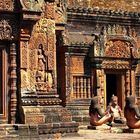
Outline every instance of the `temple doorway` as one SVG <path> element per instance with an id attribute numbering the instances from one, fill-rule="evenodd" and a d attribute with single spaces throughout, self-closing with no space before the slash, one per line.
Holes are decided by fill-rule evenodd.
<path id="1" fill-rule="evenodd" d="M 125 80 L 124 76 L 125 78 L 124 72 L 123 74 L 121 73 L 106 73 L 106 105 L 108 105 L 111 99 L 112 95 L 114 95 L 118 97 L 118 103 L 122 109 L 124 105 L 124 100 L 125 86 L 125 82 L 124 78 Z"/>
<path id="2" fill-rule="evenodd" d="M 106 95 L 107 99 L 106 98 L 107 102 L 107 106 L 108 105 L 112 96 L 113 95 L 117 96 L 117 75 L 115 74 L 106 74 L 106 89 L 107 97 Z"/>

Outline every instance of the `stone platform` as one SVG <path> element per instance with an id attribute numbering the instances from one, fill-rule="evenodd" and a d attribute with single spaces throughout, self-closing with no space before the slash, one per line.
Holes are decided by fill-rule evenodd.
<path id="1" fill-rule="evenodd" d="M 47 137 L 50 138 L 61 137 L 61 135 L 69 133 L 77 133 L 78 131 L 78 125 L 80 124 L 73 122 L 63 122 L 61 123 L 56 123 L 40 124 L 36 125 L 30 124 L 31 125 L 25 124 L 17 124 L 13 125 L 9 124 L 1 124 L 0 127 L 0 139 L 3 139 L 4 137 L 4 140 L 7 139 L 20 139 L 24 138 L 29 139 L 29 138 L 35 140 L 33 139 L 38 139 L 43 135 L 45 135 L 46 139 Z"/>
<path id="2" fill-rule="evenodd" d="M 123 131 L 123 133 L 131 133 L 140 134 L 140 129 L 134 129 L 124 128 Z"/>
<path id="3" fill-rule="evenodd" d="M 119 124 L 116 124 L 112 127 L 109 126 L 104 124 L 105 125 L 99 126 L 93 126 L 89 125 L 88 124 L 87 129 L 93 130 L 97 130 L 111 133 L 129 133 L 140 134 L 140 129 L 131 129 L 126 126 L 127 125 L 121 124 L 123 125 Z"/>

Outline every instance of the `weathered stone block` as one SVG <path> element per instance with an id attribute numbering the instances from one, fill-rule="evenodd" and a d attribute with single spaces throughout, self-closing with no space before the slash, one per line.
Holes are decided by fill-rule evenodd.
<path id="1" fill-rule="evenodd" d="M 25 121 L 26 124 L 40 124 L 45 123 L 45 119 L 44 115 L 40 114 L 27 114 L 25 118 L 26 118 Z"/>
<path id="2" fill-rule="evenodd" d="M 30 136 L 33 137 L 37 137 L 38 135 L 38 125 L 29 125 Z"/>
<path id="3" fill-rule="evenodd" d="M 29 130 L 29 126 L 24 124 L 23 125 L 19 125 L 18 128 L 18 132 L 19 136 L 29 136 L 30 134 Z"/>
<path id="4" fill-rule="evenodd" d="M 125 133 L 131 133 L 140 134 L 140 129 L 134 129 L 124 128 L 123 131 Z"/>

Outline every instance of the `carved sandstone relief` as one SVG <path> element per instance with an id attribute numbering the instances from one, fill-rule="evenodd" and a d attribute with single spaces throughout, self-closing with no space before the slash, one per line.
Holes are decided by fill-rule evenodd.
<path id="1" fill-rule="evenodd" d="M 111 40 L 107 42 L 105 47 L 105 51 L 104 53 L 106 54 L 103 54 L 107 57 L 118 58 L 122 59 L 120 58 L 130 58 L 130 46 L 129 48 L 130 43 L 125 41 L 118 40 L 112 41 L 114 40 Z M 129 69 L 129 61 L 121 60 L 114 60 L 108 59 L 110 60 L 104 60 L 102 64 L 103 69 L 104 68 L 119 69 Z"/>
<path id="2" fill-rule="evenodd" d="M 79 73 L 77 74 L 82 73 L 83 75 L 84 71 L 84 57 L 72 57 L 71 60 L 71 73 Z"/>
<path id="3" fill-rule="evenodd" d="M 45 47 L 46 46 L 48 47 L 44 49 L 49 51 L 47 53 L 48 57 L 48 70 L 54 70 L 55 62 L 54 62 L 56 50 L 55 49 L 55 41 L 56 43 L 55 36 L 55 21 L 50 19 L 43 18 L 39 20 L 35 26 L 34 31 L 36 33 L 40 33 L 45 34 L 45 38 L 44 41 L 42 40 L 41 42 L 45 42 L 47 43 L 43 46 Z M 40 38 L 42 38 L 41 36 Z"/>
<path id="4" fill-rule="evenodd" d="M 31 44 L 30 49 L 30 53 L 31 51 L 30 55 L 31 54 L 29 58 L 30 62 L 29 61 L 30 67 L 30 71 L 31 69 L 33 74 L 34 72 L 34 77 L 32 78 L 34 78 L 36 82 L 34 83 L 36 88 L 36 91 L 44 92 L 48 92 L 52 87 L 53 83 L 52 71 L 49 71 L 48 66 L 49 61 L 48 60 L 48 54 L 49 54 L 48 50 L 46 34 L 35 34 L 38 36 L 34 36 L 33 40 L 31 41 L 35 40 L 34 43 L 29 43 L 34 45 L 33 47 Z"/>
<path id="5" fill-rule="evenodd" d="M 44 12 L 44 17 L 48 19 L 54 19 L 55 17 L 55 3 L 50 2 L 46 2 Z"/>
<path id="6" fill-rule="evenodd" d="M 26 41 L 22 41 L 20 42 L 21 50 L 21 59 L 20 60 L 21 68 L 27 68 L 28 66 L 28 52 L 29 54 L 28 50 L 27 45 L 28 47 L 28 42 Z"/>
<path id="7" fill-rule="evenodd" d="M 0 0 L 0 10 L 5 10 L 12 11 L 14 8 L 14 0 Z"/>
<path id="8" fill-rule="evenodd" d="M 22 4 L 22 8 L 23 10 L 32 11 L 42 11 L 42 7 L 44 3 L 44 0 L 20 0 L 21 6 Z"/>
<path id="9" fill-rule="evenodd" d="M 1 14 L 0 21 L 0 40 L 11 40 L 19 38 L 18 37 L 18 25 L 15 17 L 14 16 L 10 16 L 6 14 Z"/>
<path id="10" fill-rule="evenodd" d="M 33 31 L 30 39 L 29 42 L 23 37 L 21 37 L 25 40 L 21 42 L 21 65 L 22 69 L 21 72 L 21 76 L 25 78 L 20 79 L 22 80 L 21 86 L 22 85 L 23 90 L 42 92 L 46 93 L 50 91 L 53 87 L 54 81 L 54 73 L 53 71 L 55 66 L 54 65 L 55 49 L 54 44 L 55 46 L 55 23 L 51 20 L 43 18 L 36 23 L 36 24 L 33 29 Z M 22 35 L 27 36 L 29 35 L 24 35 L 25 33 Z M 26 86 L 26 90 L 25 88 Z"/>
<path id="11" fill-rule="evenodd" d="M 55 17 L 56 23 L 65 23 L 66 21 L 66 0 L 57 0 L 56 3 L 56 8 L 54 9 L 56 9 L 55 13 Z"/>
<path id="12" fill-rule="evenodd" d="M 108 41 L 106 44 L 105 55 L 107 57 L 115 57 L 119 58 L 117 57 L 122 58 L 129 58 L 130 56 L 130 49 L 128 43 L 123 41 L 118 40 L 114 41 L 110 41 L 112 40 Z"/>
<path id="13" fill-rule="evenodd" d="M 11 40 L 12 34 L 12 27 L 9 25 L 8 21 L 5 20 L 1 20 L 0 23 L 0 38 L 1 40 L 6 39 Z"/>
<path id="14" fill-rule="evenodd" d="M 103 46 L 104 46 L 103 50 L 104 50 L 103 56 L 110 58 L 110 59 L 107 60 L 107 59 L 103 61 L 102 66 L 103 68 L 120 69 L 129 69 L 130 67 L 130 62 L 125 60 L 122 60 L 123 58 L 128 59 L 130 59 L 131 55 L 130 49 L 132 46 L 132 54 L 133 58 L 138 58 L 139 56 L 139 48 L 137 42 L 137 33 L 135 29 L 134 28 L 126 27 L 114 24 L 115 25 L 110 25 L 104 26 L 103 31 L 102 29 L 104 36 L 104 41 L 105 41 Z M 111 58 L 119 58 L 118 60 L 114 60 Z"/>

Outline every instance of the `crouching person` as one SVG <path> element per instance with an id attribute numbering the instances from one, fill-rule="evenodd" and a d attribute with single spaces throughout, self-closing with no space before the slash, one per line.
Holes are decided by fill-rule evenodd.
<path id="1" fill-rule="evenodd" d="M 106 122 L 111 122 L 113 118 L 113 115 L 108 113 L 105 114 L 105 113 L 102 108 L 101 109 L 100 102 L 101 100 L 99 96 L 94 97 L 91 101 L 91 103 L 89 109 L 90 123 L 90 125 L 94 126 L 98 126 L 108 123 Z"/>
<path id="2" fill-rule="evenodd" d="M 125 122 L 125 118 L 123 116 L 122 111 L 119 105 L 118 104 L 118 97 L 113 95 L 111 98 L 110 104 L 108 106 L 106 112 L 108 113 L 112 113 L 114 117 L 113 122 L 113 123 L 117 123 L 124 124 Z"/>
<path id="3" fill-rule="evenodd" d="M 138 105 L 136 103 L 136 98 L 133 96 L 128 96 L 130 97 L 126 97 L 126 104 L 124 110 L 124 114 L 127 122 L 126 122 L 128 127 L 132 129 L 139 129 L 140 127 L 140 111 Z"/>

